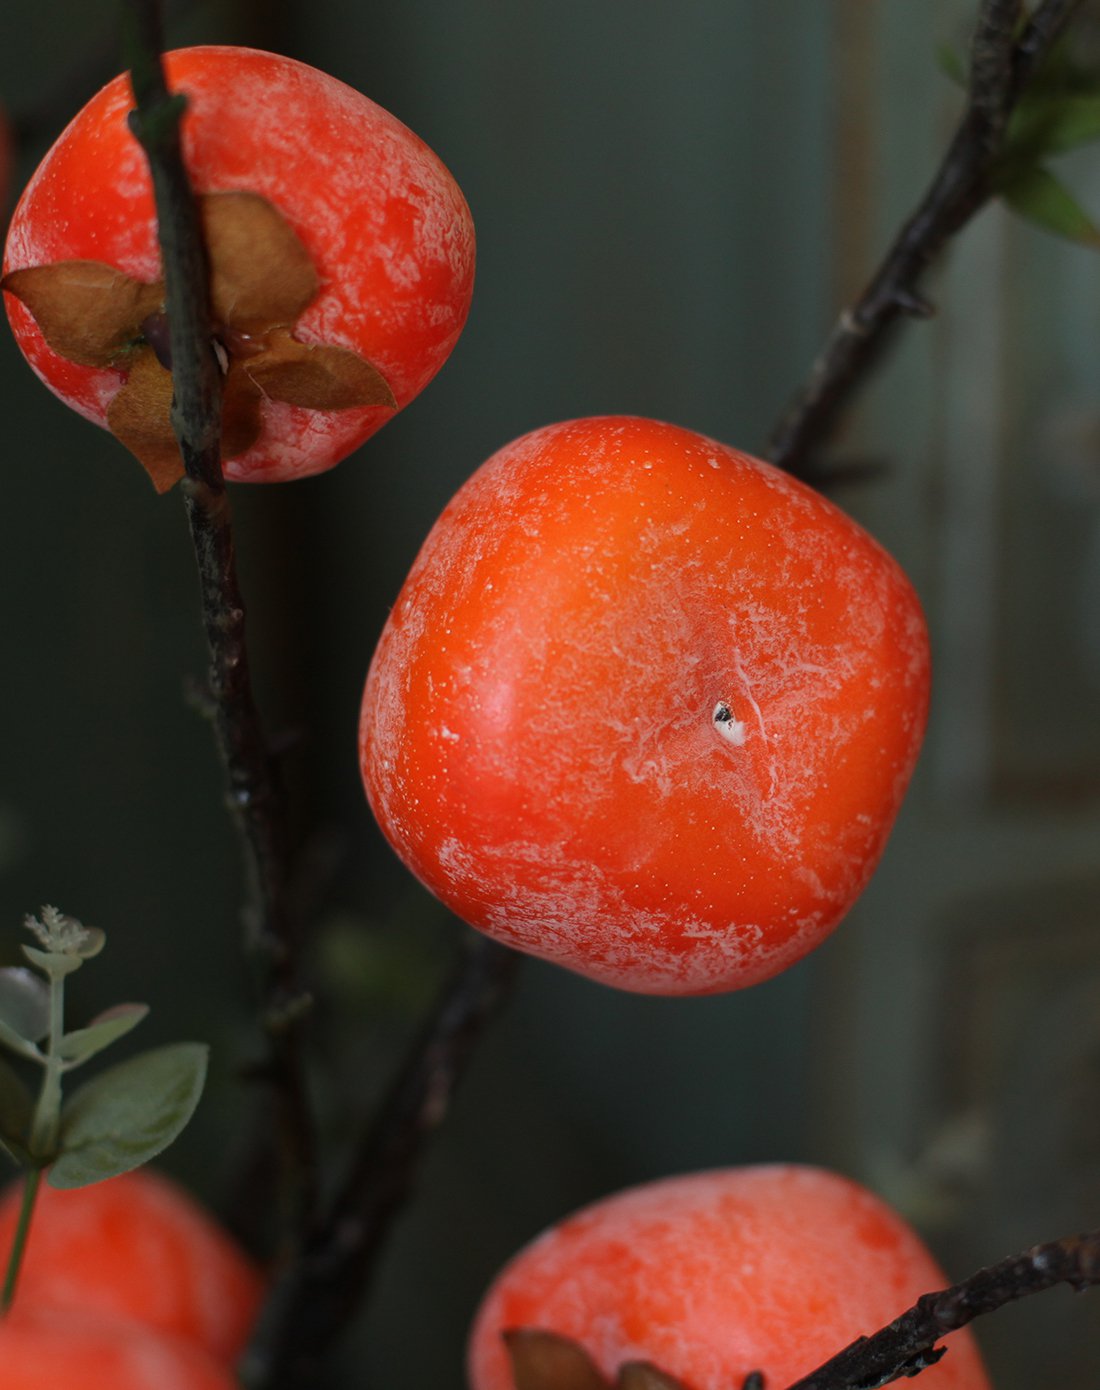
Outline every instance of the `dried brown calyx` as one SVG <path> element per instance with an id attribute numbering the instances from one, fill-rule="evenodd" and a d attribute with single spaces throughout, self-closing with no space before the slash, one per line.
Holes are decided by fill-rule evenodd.
<path id="1" fill-rule="evenodd" d="M 393 393 L 381 373 L 357 353 L 343 348 L 305 344 L 293 337 L 295 322 L 319 292 L 320 282 L 307 251 L 282 214 L 269 201 L 249 191 L 204 195 L 200 204 L 210 265 L 211 335 L 225 374 L 222 426 L 222 455 L 230 459 L 246 451 L 259 437 L 264 398 L 322 411 L 377 405 L 397 409 Z M 25 303 L 52 351 L 76 364 L 123 371 L 127 378 L 107 410 L 110 431 L 140 460 L 159 491 L 168 490 L 184 471 L 170 420 L 172 385 L 163 281 L 146 285 L 99 261 L 73 260 L 9 272 L 0 285 Z"/>
<path id="2" fill-rule="evenodd" d="M 606 1377 L 579 1343 L 555 1333 L 536 1328 L 507 1329 L 502 1335 L 511 1361 L 516 1390 L 687 1390 L 682 1382 L 647 1361 L 629 1361 L 620 1366 L 613 1383 Z"/>

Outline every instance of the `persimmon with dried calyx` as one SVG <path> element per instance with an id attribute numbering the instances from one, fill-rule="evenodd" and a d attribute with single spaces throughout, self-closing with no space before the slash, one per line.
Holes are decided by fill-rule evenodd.
<path id="1" fill-rule="evenodd" d="M 764 463 L 685 429 L 631 417 L 602 417 L 551 425 L 502 448 L 462 487 L 433 527 L 393 608 L 372 661 L 362 707 L 359 753 L 368 797 L 383 830 L 404 861 L 459 917 L 502 941 L 611 985 L 658 994 L 708 993 L 749 985 L 775 975 L 825 939 L 861 892 L 881 854 L 916 760 L 926 718 L 929 670 L 927 632 L 916 593 L 894 560 L 852 520 L 810 489 Z"/>
<path id="2" fill-rule="evenodd" d="M 440 369 L 462 330 L 472 293 L 475 236 L 462 192 L 437 156 L 395 117 L 337 80 L 292 59 L 243 48 L 210 46 L 181 50 L 165 56 L 168 84 L 187 98 L 181 133 L 186 166 L 200 199 L 211 267 L 211 341 L 226 374 L 223 428 L 226 477 L 241 481 L 280 481 L 320 472 L 346 456 L 410 401 Z M 182 472 L 169 419 L 171 376 L 156 218 L 146 158 L 126 121 L 134 100 L 124 74 L 85 105 L 48 152 L 18 203 L 9 229 L 2 284 L 15 337 L 33 369 L 55 393 L 90 419 L 110 428 L 142 461 L 160 490 L 170 486 Z"/>
<path id="3" fill-rule="evenodd" d="M 38 1194 L 19 1279 L 15 1307 L 52 1308 L 62 1323 L 69 1309 L 108 1319 L 128 1319 L 200 1347 L 219 1363 L 232 1364 L 244 1347 L 259 1308 L 265 1282 L 258 1268 L 189 1194 L 161 1174 L 143 1168 L 88 1186 L 60 1191 L 43 1183 Z M 0 1256 L 6 1257 L 17 1228 L 22 1186 L 17 1183 L 0 1196 Z"/>
<path id="4" fill-rule="evenodd" d="M 769 1390 L 778 1390 L 807 1375 L 858 1337 L 876 1332 L 947 1280 L 911 1227 L 873 1194 L 834 1173 L 802 1166 L 770 1165 L 707 1172 L 670 1178 L 616 1194 L 560 1222 L 519 1253 L 501 1272 L 486 1295 L 472 1327 L 469 1357 L 470 1390 L 610 1390 L 614 1381 L 620 1390 L 737 1390 L 757 1371 Z M 971 1334 L 964 1329 L 947 1337 L 943 1356 L 919 1377 L 926 1390 L 990 1390 Z"/>

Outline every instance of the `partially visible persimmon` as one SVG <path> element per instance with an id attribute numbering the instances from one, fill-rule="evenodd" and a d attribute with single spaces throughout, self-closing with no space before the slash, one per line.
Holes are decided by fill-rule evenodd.
<path id="1" fill-rule="evenodd" d="M 670 1178 L 618 1193 L 561 1221 L 518 1254 L 497 1277 L 477 1314 L 470 1340 L 469 1379 L 472 1390 L 517 1390 L 504 1335 L 540 1330 L 579 1345 L 595 1364 L 593 1375 L 576 1378 L 594 1389 L 600 1376 L 612 1382 L 627 1362 L 648 1361 L 692 1390 L 739 1390 L 750 1373 L 762 1372 L 767 1390 L 782 1390 L 862 1335 L 874 1333 L 912 1306 L 920 1295 L 946 1287 L 945 1277 L 912 1229 L 877 1197 L 846 1178 L 818 1169 L 788 1164 L 712 1171 Z M 920 1375 L 921 1390 L 989 1390 L 989 1383 L 969 1331 L 951 1333 L 943 1359 Z"/>
<path id="2" fill-rule="evenodd" d="M 0 1320 L 0 1382 L 6 1390 L 237 1390 L 237 1381 L 229 1369 L 190 1342 L 174 1338 L 127 1319 L 70 1308 L 59 1309 L 36 1305 L 15 1307 Z"/>
<path id="3" fill-rule="evenodd" d="M 929 643 L 917 594 L 895 561 L 858 525 L 817 493 L 771 466 L 691 431 L 642 418 L 597 417 L 548 426 L 503 447 L 461 487 L 426 539 L 382 632 L 361 706 L 360 757 L 368 797 L 383 830 L 407 866 L 462 919 L 506 943 L 610 985 L 657 994 L 701 994 L 746 986 L 778 974 L 825 938 L 863 890 L 883 850 L 921 745 L 929 691 Z"/>
<path id="4" fill-rule="evenodd" d="M 17 1289 L 15 1307 L 75 1309 L 91 1314 L 132 1319 L 199 1346 L 222 1363 L 232 1363 L 244 1347 L 259 1306 L 264 1284 L 256 1266 L 182 1188 L 146 1168 L 88 1186 L 64 1191 L 41 1185 Z M 17 1183 L 0 1197 L 0 1254 L 6 1259 L 17 1221 L 21 1191 Z"/>
<path id="5" fill-rule="evenodd" d="M 181 136 L 188 173 L 202 202 L 212 274 L 211 334 L 226 373 L 223 445 L 226 477 L 241 481 L 283 481 L 330 469 L 403 408 L 439 370 L 457 340 L 468 313 L 474 274 L 474 228 L 461 191 L 439 158 L 397 118 L 342 82 L 290 57 L 230 46 L 198 46 L 166 54 L 167 82 L 188 101 Z M 53 392 L 86 417 L 109 428 L 142 460 L 159 488 L 169 487 L 181 471 L 168 416 L 172 391 L 157 223 L 146 157 L 127 124 L 134 99 L 125 73 L 88 101 L 47 153 L 15 208 L 4 254 L 6 305 L 17 341 L 32 368 Z"/>

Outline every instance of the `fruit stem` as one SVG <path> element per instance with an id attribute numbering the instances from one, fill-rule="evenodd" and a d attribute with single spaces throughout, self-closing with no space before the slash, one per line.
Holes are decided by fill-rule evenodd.
<path id="1" fill-rule="evenodd" d="M 32 1217 L 43 1171 L 39 1168 L 32 1168 L 26 1173 L 19 1216 L 9 1255 L 3 1288 L 0 1292 L 0 1317 L 6 1314 L 12 1306 L 25 1251 Z"/>

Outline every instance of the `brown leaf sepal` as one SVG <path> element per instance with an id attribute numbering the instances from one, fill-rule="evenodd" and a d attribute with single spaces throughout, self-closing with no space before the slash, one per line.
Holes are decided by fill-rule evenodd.
<path id="1" fill-rule="evenodd" d="M 291 335 L 295 322 L 320 291 L 320 280 L 304 245 L 278 208 L 257 194 L 241 191 L 205 195 L 200 201 L 210 272 L 212 350 L 216 343 L 226 372 L 222 422 L 222 457 L 231 459 L 245 452 L 260 438 L 264 398 L 322 412 L 368 406 L 398 407 L 391 388 L 375 366 L 348 348 L 301 343 Z M 144 466 L 158 491 L 167 491 L 185 472 L 171 423 L 172 380 L 167 365 L 163 283 L 145 284 L 101 262 L 72 260 L 10 272 L 0 285 L 27 305 L 50 349 L 80 366 L 121 369 L 128 376 L 107 410 L 107 426 Z"/>
<path id="2" fill-rule="evenodd" d="M 0 287 L 22 301 L 34 318 L 48 346 L 61 357 L 83 366 L 102 368 L 118 366 L 141 339 L 141 321 L 163 307 L 163 284 L 145 284 L 106 264 L 91 260 L 67 260 L 48 265 L 11 271 L 0 280 Z"/>
<path id="3" fill-rule="evenodd" d="M 169 419 L 173 390 L 171 373 L 162 366 L 151 349 L 145 348 L 134 359 L 128 378 L 107 408 L 107 424 L 112 433 L 141 463 L 159 493 L 167 492 L 184 474 L 183 460 Z"/>
<path id="4" fill-rule="evenodd" d="M 265 396 L 294 405 L 320 410 L 338 410 L 361 406 L 383 405 L 395 410 L 397 404 L 389 385 L 373 365 L 352 351 L 337 347 L 303 344 L 286 333 L 273 332 L 268 335 L 268 349 L 243 363 L 243 369 Z"/>
<path id="5" fill-rule="evenodd" d="M 622 1364 L 619 1369 L 616 1384 L 618 1390 L 684 1390 L 683 1383 L 649 1361 L 633 1361 Z"/>
<path id="6" fill-rule="evenodd" d="M 320 281 L 308 252 L 281 212 L 261 195 L 246 191 L 207 194 L 199 200 L 205 239 L 210 258 L 210 294 L 214 317 L 220 324 L 245 334 L 264 333 L 274 327 L 291 327 L 320 290 Z"/>
<path id="7" fill-rule="evenodd" d="M 605 1376 L 584 1347 L 574 1340 L 544 1329 L 526 1327 L 505 1330 L 502 1335 L 511 1361 L 515 1390 L 687 1390 L 681 1381 L 647 1361 L 632 1361 L 621 1364 L 614 1383 Z"/>

